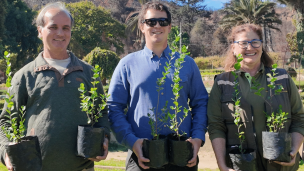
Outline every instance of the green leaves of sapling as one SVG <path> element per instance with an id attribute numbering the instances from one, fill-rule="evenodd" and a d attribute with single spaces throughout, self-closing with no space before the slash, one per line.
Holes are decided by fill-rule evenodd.
<path id="1" fill-rule="evenodd" d="M 10 55 L 6 50 L 4 53 L 4 57 L 6 61 L 7 67 L 5 72 L 7 77 L 6 84 L 7 89 L 8 87 L 8 92 L 6 93 L 7 97 L 6 96 L 5 101 L 7 104 L 7 108 L 6 110 L 7 114 L 5 115 L 6 121 L 5 120 L 5 125 L 1 127 L 5 134 L 7 138 L 11 141 L 15 143 L 17 143 L 21 142 L 21 138 L 25 136 L 25 133 L 26 129 L 24 125 L 25 120 L 24 118 L 26 107 L 22 105 L 18 112 L 20 112 L 19 117 L 17 112 L 13 112 L 15 107 L 14 108 L 14 104 L 13 100 L 14 94 L 11 94 L 10 92 L 12 88 L 11 85 L 12 76 L 11 69 Z"/>
<path id="2" fill-rule="evenodd" d="M 101 111 L 106 107 L 106 102 L 109 96 L 109 95 L 98 94 L 96 85 L 99 83 L 98 79 L 100 75 L 101 69 L 99 65 L 95 65 L 95 67 L 91 70 L 93 71 L 92 84 L 93 85 L 87 93 L 87 91 L 84 84 L 82 82 L 79 87 L 78 90 L 80 92 L 80 96 L 81 100 L 80 107 L 87 115 L 88 119 L 87 123 L 93 127 L 93 126 L 98 120 L 102 115 Z M 97 105 L 96 103 L 99 98 L 101 100 L 101 104 L 98 104 L 98 107 L 95 106 Z"/>

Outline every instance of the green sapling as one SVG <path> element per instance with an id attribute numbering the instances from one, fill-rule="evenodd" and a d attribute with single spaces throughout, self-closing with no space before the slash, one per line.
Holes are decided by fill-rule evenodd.
<path id="1" fill-rule="evenodd" d="M 87 114 L 88 120 L 88 122 L 87 123 L 93 127 L 93 126 L 98 120 L 102 115 L 101 111 L 106 107 L 106 102 L 109 96 L 109 95 L 98 94 L 96 85 L 100 82 L 96 79 L 98 79 L 100 75 L 101 67 L 100 69 L 99 65 L 95 65 L 95 66 L 92 70 L 94 74 L 93 75 L 92 79 L 94 80 L 90 83 L 92 83 L 93 87 L 92 86 L 89 92 L 88 90 L 89 95 L 85 95 L 87 94 L 87 91 L 83 83 L 81 83 L 79 88 L 78 89 L 79 93 L 80 92 L 81 103 L 80 103 L 82 110 L 83 111 Z M 98 105 L 98 109 L 96 106 L 96 104 L 95 104 L 98 99 L 99 98 L 100 98 L 102 102 L 102 103 Z"/>
<path id="2" fill-rule="evenodd" d="M 235 56 L 237 60 L 234 66 L 235 69 L 236 70 L 231 72 L 233 74 L 234 78 L 234 87 L 233 87 L 235 91 L 234 94 L 234 98 L 232 99 L 235 103 L 234 108 L 234 122 L 238 129 L 238 132 L 236 133 L 238 136 L 240 143 L 239 147 L 239 151 L 243 154 L 245 151 L 243 148 L 242 144 L 244 143 L 245 139 L 245 137 L 244 132 L 240 132 L 240 128 L 244 125 L 241 121 L 241 114 L 242 110 L 240 107 L 240 101 L 241 97 L 239 95 L 239 88 L 238 75 L 235 71 L 236 71 L 240 70 L 241 66 L 241 64 L 240 64 L 243 59 L 242 54 L 239 54 Z"/>
<path id="3" fill-rule="evenodd" d="M 279 105 L 279 108 L 277 112 L 274 112 L 271 104 L 273 96 L 277 95 L 281 93 L 283 89 L 283 86 L 281 85 L 276 85 L 275 82 L 278 79 L 274 76 L 278 75 L 275 72 L 277 68 L 277 64 L 273 64 L 272 67 L 272 74 L 268 73 L 267 75 L 270 82 L 267 86 L 270 88 L 270 96 L 269 96 L 265 98 L 262 96 L 261 92 L 264 91 L 264 88 L 261 88 L 259 83 L 253 78 L 252 81 L 253 86 L 250 88 L 256 91 L 255 94 L 262 97 L 265 102 L 269 105 L 271 110 L 271 114 L 266 114 L 268 113 L 264 112 L 266 116 L 267 120 L 267 125 L 269 129 L 270 132 L 279 132 L 283 127 L 284 129 L 284 124 L 287 120 L 288 113 L 282 111 L 282 105 Z"/>
<path id="4" fill-rule="evenodd" d="M 14 143 L 20 143 L 22 138 L 26 135 L 25 134 L 26 129 L 24 125 L 25 120 L 24 117 L 26 108 L 25 106 L 21 106 L 20 110 L 19 108 L 20 113 L 18 118 L 18 112 L 13 112 L 14 108 L 14 103 L 12 100 L 14 96 L 15 95 L 10 93 L 11 89 L 11 82 L 12 78 L 11 74 L 11 69 L 10 54 L 6 51 L 5 50 L 4 56 L 7 65 L 6 72 L 7 79 L 6 82 L 6 88 L 7 86 L 8 90 L 6 93 L 7 97 L 5 99 L 6 104 L 7 102 L 7 107 L 6 112 L 8 113 L 4 116 L 7 118 L 6 123 L 7 124 L 1 127 L 5 134 L 8 139 Z"/>

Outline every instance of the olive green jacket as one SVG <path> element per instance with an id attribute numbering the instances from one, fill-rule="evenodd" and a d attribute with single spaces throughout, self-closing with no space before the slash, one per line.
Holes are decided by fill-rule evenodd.
<path id="1" fill-rule="evenodd" d="M 13 100 L 15 104 L 15 109 L 19 109 L 22 105 L 26 105 L 25 124 L 27 130 L 26 135 L 30 135 L 32 131 L 38 136 L 40 144 L 43 162 L 43 171 L 64 171 L 71 170 L 76 171 L 94 167 L 93 161 L 76 156 L 77 148 L 77 125 L 87 125 L 87 117 L 86 113 L 82 112 L 80 106 L 80 92 L 77 90 L 82 82 L 88 91 L 92 86 L 91 82 L 93 74 L 92 66 L 80 60 L 70 52 L 71 61 L 62 75 L 53 67 L 46 62 L 40 53 L 36 59 L 30 63 L 26 65 L 16 73 L 12 79 L 12 88 L 10 91 L 14 96 Z M 109 134 L 109 124 L 108 120 L 107 109 L 102 110 L 103 115 L 95 125 L 105 127 L 106 133 Z M 2 163 L 4 158 L 5 151 L 4 146 L 9 142 L 1 129 L 0 134 L 0 151 Z M 4 125 L 7 105 L 6 103 L 0 117 L 0 126 Z M 104 93 L 101 82 L 97 86 L 98 95 Z"/>
<path id="2" fill-rule="evenodd" d="M 246 148 L 251 148 L 257 150 L 257 163 L 260 170 L 296 170 L 298 166 L 298 163 L 293 167 L 281 167 L 275 164 L 271 164 L 263 158 L 262 141 L 262 131 L 266 131 L 266 118 L 264 112 L 265 111 L 269 112 L 264 100 L 268 91 L 262 91 L 262 97 L 254 94 L 255 90 L 251 90 L 251 82 L 249 76 L 243 72 L 238 72 L 241 97 L 241 107 L 243 110 L 241 115 L 243 120 L 245 120 L 245 124 L 246 130 L 244 130 L 246 140 L 244 146 Z M 233 117 L 229 108 L 233 108 L 234 103 L 232 99 L 234 92 L 233 86 L 229 84 L 231 80 L 232 73 L 224 73 L 216 77 L 214 85 L 211 92 L 208 104 L 208 130 L 211 141 L 216 138 L 225 138 L 227 149 L 231 145 L 239 144 L 239 141 L 236 136 L 237 130 L 233 121 Z M 304 112 L 302 103 L 296 87 L 294 83 L 284 70 L 278 69 L 282 74 L 276 82 L 278 84 L 282 84 L 284 87 L 284 91 L 279 95 L 274 98 L 280 102 L 272 104 L 276 109 L 279 103 L 283 105 L 283 111 L 289 112 L 288 121 L 286 124 L 286 132 L 298 132 L 304 135 Z M 267 79 L 265 66 L 261 65 L 259 72 L 254 77 L 259 84 L 267 90 Z"/>

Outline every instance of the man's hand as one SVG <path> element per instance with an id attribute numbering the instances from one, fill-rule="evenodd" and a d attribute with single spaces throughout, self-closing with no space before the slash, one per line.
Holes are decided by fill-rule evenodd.
<path id="1" fill-rule="evenodd" d="M 8 170 L 9 171 L 13 171 L 13 167 L 12 166 L 9 158 L 6 152 L 5 157 L 5 164 Z"/>
<path id="2" fill-rule="evenodd" d="M 102 160 L 105 160 L 108 154 L 108 145 L 109 141 L 107 137 L 105 137 L 103 145 L 104 153 L 104 155 L 102 156 L 96 156 L 96 158 L 87 158 L 90 160 L 96 162 L 98 162 Z"/>
<path id="3" fill-rule="evenodd" d="M 283 166 L 292 166 L 296 163 L 295 162 L 297 151 L 292 151 L 291 153 L 290 151 L 291 161 L 289 162 L 284 162 L 274 161 L 274 162 Z"/>
<path id="4" fill-rule="evenodd" d="M 138 162 L 139 166 L 143 168 L 144 169 L 149 169 L 149 167 L 144 165 L 144 162 L 150 162 L 150 160 L 144 157 L 143 156 L 142 150 L 143 140 L 145 139 L 138 139 L 134 144 L 132 149 L 133 151 L 136 155 L 138 159 Z"/>
<path id="5" fill-rule="evenodd" d="M 188 162 L 187 166 L 190 167 L 192 167 L 196 165 L 197 163 L 197 155 L 199 150 L 202 143 L 202 140 L 197 138 L 191 139 L 193 138 L 188 138 L 190 139 L 185 140 L 191 143 L 193 148 L 193 158 L 189 161 Z"/>

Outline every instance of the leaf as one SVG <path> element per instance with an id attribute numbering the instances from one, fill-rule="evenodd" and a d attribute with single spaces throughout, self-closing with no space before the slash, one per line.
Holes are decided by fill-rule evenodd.
<path id="1" fill-rule="evenodd" d="M 234 66 L 235 69 L 238 70 L 241 68 L 241 64 L 240 63 L 236 63 Z"/>

